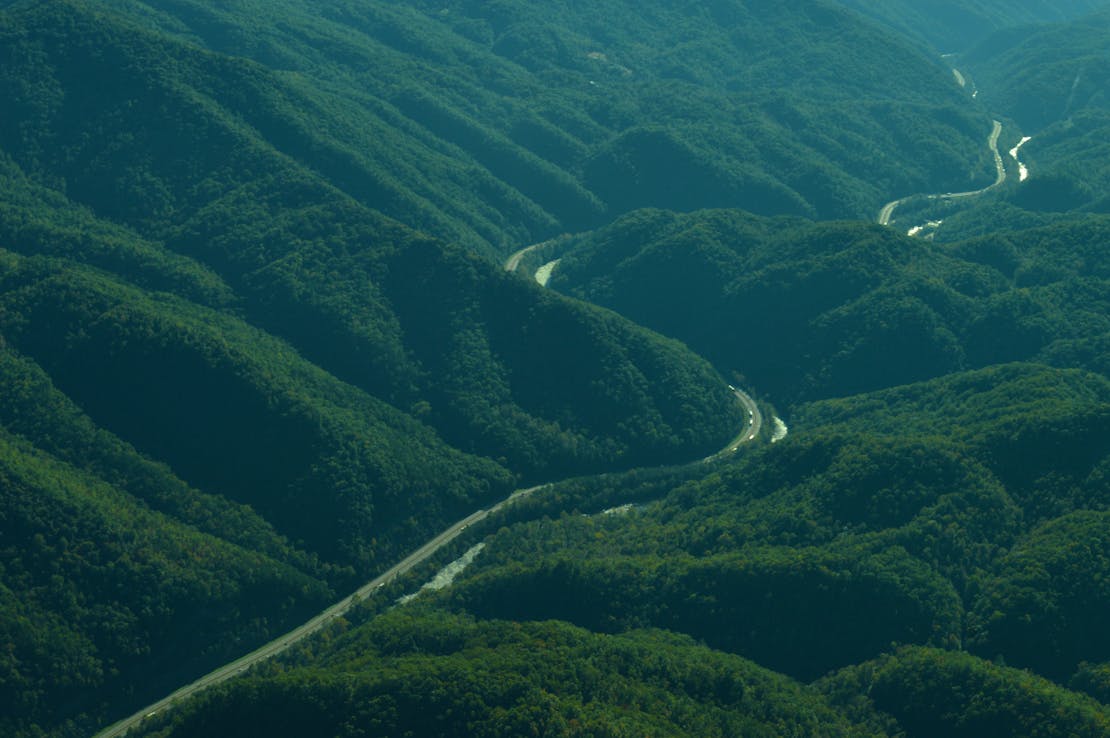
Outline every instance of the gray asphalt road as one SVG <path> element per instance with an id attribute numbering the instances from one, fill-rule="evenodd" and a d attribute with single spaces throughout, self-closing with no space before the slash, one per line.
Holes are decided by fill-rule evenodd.
<path id="1" fill-rule="evenodd" d="M 487 510 L 479 510 L 454 524 L 430 540 L 393 567 L 295 629 L 278 637 L 254 651 L 207 674 L 96 734 L 95 738 L 112 738 L 123 735 L 146 718 L 157 714 L 196 693 L 235 677 L 260 662 L 282 652 L 323 628 L 333 620 L 347 613 L 357 602 L 374 595 L 379 588 L 396 577 L 405 574 L 455 538 L 470 525 L 476 523 L 505 506 L 546 486 L 541 485 L 515 491 L 508 497 Z M 743 444 L 758 437 L 763 421 L 758 407 L 752 398 L 742 391 L 732 388 L 735 395 L 748 412 L 748 423 L 740 434 L 721 451 L 705 460 L 709 461 L 736 451 Z"/>
<path id="2" fill-rule="evenodd" d="M 732 391 L 746 411 L 748 424 L 744 426 L 740 434 L 733 439 L 726 447 L 717 453 L 703 459 L 706 463 L 737 451 L 741 445 L 753 441 L 758 437 L 763 424 L 763 417 L 757 404 L 751 397 L 742 391 L 730 386 Z"/>
<path id="3" fill-rule="evenodd" d="M 512 272 L 517 270 L 523 257 L 529 252 L 551 243 L 551 240 L 534 244 L 519 250 L 508 257 L 504 264 L 505 271 Z"/>
<path id="4" fill-rule="evenodd" d="M 995 119 L 992 127 L 992 131 L 988 138 L 988 145 L 994 157 L 996 168 L 996 179 L 992 184 L 978 190 L 954 193 L 932 194 L 924 196 L 929 200 L 947 200 L 965 198 L 980 195 L 999 186 L 1005 181 L 1007 174 L 1002 158 L 997 146 L 1002 128 L 1001 123 Z M 914 195 L 895 200 L 885 205 L 880 211 L 877 221 L 880 225 L 889 225 L 894 212 L 897 207 L 911 199 L 922 196 Z"/>
<path id="5" fill-rule="evenodd" d="M 350 595 L 335 603 L 307 622 L 250 653 L 207 674 L 97 734 L 95 738 L 110 738 L 123 735 L 145 718 L 158 713 L 197 692 L 225 681 L 247 670 L 252 666 L 285 650 L 321 629 L 336 618 L 345 614 L 359 601 L 373 595 L 378 588 L 415 567 L 452 540 L 470 525 L 479 521 L 509 502 L 538 489 L 519 490 L 489 510 L 480 510 L 457 522 L 423 545 L 395 566 L 366 584 Z"/>

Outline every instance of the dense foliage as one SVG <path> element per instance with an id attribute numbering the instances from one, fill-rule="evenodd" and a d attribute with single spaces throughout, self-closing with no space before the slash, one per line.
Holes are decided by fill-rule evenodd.
<path id="1" fill-rule="evenodd" d="M 993 36 L 969 51 L 962 63 L 979 82 L 987 105 L 1016 121 L 1031 139 L 1022 149 L 1022 158 L 1028 162 L 1031 176 L 1008 196 L 1015 205 L 1031 211 L 1053 213 L 1077 210 L 1110 213 L 1109 180 L 1105 163 L 1110 154 L 1106 138 L 1110 127 L 1110 62 L 1104 53 L 1110 40 L 1110 9 L 1067 23 L 1046 25 Z"/>
<path id="2" fill-rule="evenodd" d="M 902 649 L 890 656 L 846 670 L 823 681 L 819 688 L 837 704 L 843 704 L 851 714 L 868 715 L 873 709 L 892 716 L 907 736 L 952 736 L 956 738 L 1005 738 L 1009 736 L 1088 737 L 1104 736 L 1110 733 L 1110 708 L 1027 672 L 990 663 L 966 654 L 913 647 Z"/>
<path id="3" fill-rule="evenodd" d="M 1108 332 L 1106 241 L 1110 240 L 1110 220 L 1098 215 L 1025 230 L 997 233 L 944 246 L 897 234 L 875 225 L 762 218 L 738 211 L 707 211 L 688 214 L 649 210 L 632 213 L 608 227 L 579 237 L 563 256 L 550 282 L 552 287 L 609 307 L 643 324 L 679 338 L 721 366 L 743 375 L 753 386 L 782 401 L 842 395 L 916 381 L 952 371 L 1010 361 L 1038 358 L 1070 366 L 1105 369 L 1104 337 Z"/>
<path id="4" fill-rule="evenodd" d="M 56 2 L 10 11 L 9 51 L 13 58 L 47 56 L 43 63 L 4 65 L 12 114 L 0 122 L 0 141 L 31 179 L 64 190 L 67 197 L 170 251 L 203 264 L 235 291 L 238 311 L 254 325 L 281 336 L 325 370 L 434 426 L 449 442 L 497 459 L 526 474 L 547 476 L 573 469 L 595 469 L 616 457 L 679 458 L 689 446 L 707 450 L 726 438 L 736 418 L 727 393 L 709 368 L 682 351 L 599 313 L 552 298 L 502 275 L 493 266 L 460 249 L 430 240 L 371 210 L 376 198 L 356 200 L 317 172 L 318 162 L 299 162 L 285 153 L 285 136 L 243 116 L 273 106 L 274 125 L 291 126 L 304 115 L 300 104 L 281 101 L 290 92 L 276 73 L 147 33 L 76 2 Z M 560 339 L 578 347 L 555 372 L 538 377 L 524 366 L 544 362 L 551 346 L 542 327 L 522 331 L 518 318 L 534 308 Z M 614 399 L 622 417 L 582 414 L 584 388 L 591 388 L 601 410 Z M 47 218 L 33 212 L 25 216 L 33 223 Z"/>
<path id="5" fill-rule="evenodd" d="M 164 32 L 260 63 L 277 72 L 281 92 L 258 99 L 236 94 L 237 115 L 353 196 L 428 232 L 500 252 L 559 233 L 593 228 L 632 207 L 742 207 L 756 212 L 867 217 L 894 193 L 953 186 L 992 167 L 979 153 L 978 129 L 990 126 L 983 112 L 970 111 L 947 69 L 916 48 L 832 4 L 728 0 L 717 3 L 630 2 L 626 0 L 538 5 L 530 2 L 424 2 L 274 0 L 263 14 L 253 2 L 215 3 L 198 0 L 112 0 L 109 4 Z M 273 112 L 297 109 L 277 120 Z"/>
<path id="6" fill-rule="evenodd" d="M 943 53 L 963 52 L 995 31 L 1011 32 L 1034 23 L 1069 19 L 1106 6 L 1104 0 L 839 0 L 842 4 L 890 25 L 909 36 L 930 44 Z"/>
<path id="7" fill-rule="evenodd" d="M 1105 10 L 1068 23 L 1034 26 L 1016 31 L 996 34 L 967 52 L 963 59 L 984 89 L 984 96 L 991 106 L 1011 117 L 1031 135 L 1040 135 L 1050 125 L 1062 121 L 1083 110 L 1108 110 L 1110 100 L 1107 96 L 1107 84 L 1110 67 L 1104 53 L 1110 19 L 1110 11 Z"/>
<path id="8" fill-rule="evenodd" d="M 720 657 L 729 652 L 791 677 L 814 683 L 856 735 L 1106 735 L 1110 710 L 1075 689 L 1100 697 L 1105 689 L 1104 598 L 1107 487 L 1100 481 L 1109 458 L 1110 384 L 1097 374 L 1015 364 L 802 407 L 796 422 L 807 429 L 713 470 L 571 482 L 549 491 L 566 502 L 605 499 L 604 485 L 636 495 L 639 504 L 528 520 L 501 528 L 451 587 L 331 639 L 181 711 L 151 735 L 192 735 L 256 720 L 279 699 L 289 720 L 319 720 L 316 706 L 348 716 L 336 735 L 375 723 L 363 707 L 379 699 L 372 690 L 339 705 L 323 676 L 350 673 L 352 661 L 370 673 L 390 673 L 396 656 L 374 645 L 403 616 L 451 618 L 448 627 L 419 627 L 393 637 L 398 648 L 422 653 L 421 675 L 435 674 L 417 693 L 442 695 L 441 706 L 397 708 L 398 715 L 453 714 L 480 726 L 458 684 L 504 682 L 516 666 L 491 675 L 482 664 L 501 660 L 467 648 L 469 622 L 509 640 L 553 617 L 611 637 L 650 638 L 650 664 L 665 649 L 649 626 L 693 636 Z M 556 683 L 573 692 L 586 662 L 597 670 L 598 660 L 564 652 L 549 636 L 545 652 L 523 671 L 529 690 Z M 684 722 L 679 734 L 715 734 L 701 722 Z M 441 719 L 424 730 L 448 736 L 461 730 Z M 607 685 L 621 678 L 604 670 L 596 677 Z M 702 696 L 711 716 L 719 703 Z M 532 706 L 551 699 L 531 692 Z M 576 704 L 561 713 L 579 719 Z M 381 734 L 401 734 L 391 722 Z M 1003 661 L 1036 673 L 1000 666 Z"/>
<path id="9" fill-rule="evenodd" d="M 232 685 L 204 698 L 198 709 L 173 714 L 146 735 L 204 736 L 275 732 L 344 736 L 370 735 L 515 736 L 529 735 L 666 736 L 692 735 L 709 736 L 878 736 L 830 707 L 818 693 L 743 659 L 707 649 L 691 640 L 658 631 L 637 631 L 606 637 L 556 622 L 514 624 L 424 612 L 415 614 L 394 613 L 377 619 L 371 626 L 335 638 L 324 661 Z"/>
<path id="10" fill-rule="evenodd" d="M 282 629 L 452 521 L 509 492 L 517 480 L 701 457 L 736 434 L 742 411 L 715 371 L 684 348 L 607 313 L 540 290 L 459 246 L 435 240 L 379 213 L 379 202 L 324 165 L 330 155 L 309 140 L 325 127 L 287 75 L 150 30 L 87 2 L 9 3 L 0 18 L 0 83 L 6 103 L 0 121 L 0 341 L 3 369 L 0 421 L 12 461 L 2 489 L 3 621 L 10 637 L 2 693 L 5 734 L 41 729 L 78 734 Z M 48 656 L 52 640 L 65 659 Z"/>
<path id="11" fill-rule="evenodd" d="M 309 640 L 141 726 L 146 735 L 758 735 L 763 736 L 1110 735 L 1110 516 L 1110 224 L 1106 206 L 1106 15 L 1018 30 L 1019 23 L 1077 17 L 1095 2 L 739 0 L 561 2 L 380 0 L 0 0 L 0 685 L 0 734 L 82 736 L 288 629 L 455 522 L 522 487 L 550 481 L 467 527 L 449 545 Z M 945 218 L 925 240 L 868 222 L 894 196 L 981 188 L 994 180 L 994 157 L 983 145 L 994 117 L 1004 119 L 1003 150 L 1028 133 L 1030 175 L 977 197 L 907 203 L 904 212 Z M 500 266 L 507 253 L 539 241 L 526 270 L 548 263 L 551 291 Z M 766 398 L 750 414 L 726 382 Z"/>

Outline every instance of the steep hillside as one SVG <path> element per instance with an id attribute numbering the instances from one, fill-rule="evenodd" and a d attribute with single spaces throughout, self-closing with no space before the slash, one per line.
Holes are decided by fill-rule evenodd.
<path id="1" fill-rule="evenodd" d="M 1013 118 L 1030 134 L 1039 134 L 1049 125 L 1065 120 L 1075 113 L 1086 110 L 1107 110 L 1110 106 L 1107 83 L 1110 78 L 1110 64 L 1105 55 L 1110 9 L 1071 22 L 1039 25 L 990 37 L 961 56 L 961 62 L 973 71 L 981 87 L 984 100 L 992 108 Z"/>
<path id="2" fill-rule="evenodd" d="M 352 735 L 370 728 L 498 735 L 533 729 L 574 736 L 584 724 L 604 735 L 622 735 L 609 706 L 616 689 L 631 706 L 623 719 L 683 715 L 690 698 L 702 706 L 699 717 L 651 730 L 668 735 L 730 734 L 720 721 L 738 707 L 751 721 L 742 734 L 861 735 L 1108 735 L 1108 706 L 1066 687 L 1069 682 L 1097 693 L 1099 670 L 1110 647 L 1095 622 L 1106 609 L 1106 511 L 1110 503 L 1103 477 L 1109 457 L 1110 385 L 1104 377 L 1034 365 L 1017 365 L 956 375 L 890 391 L 819 403 L 799 412 L 791 436 L 708 471 L 703 465 L 652 479 L 630 475 L 557 485 L 550 493 L 569 514 L 551 518 L 544 498 L 531 499 L 498 529 L 448 589 L 427 593 L 386 615 L 332 635 L 237 684 L 230 684 L 146 726 L 148 735 L 183 736 L 225 731 L 275 715 L 294 724 L 327 724 L 329 734 Z M 639 667 L 630 673 L 608 649 L 638 643 Z M 542 654 L 521 660 L 517 652 L 542 634 Z M 589 499 L 619 499 L 638 503 L 599 510 Z M 776 671 L 777 686 L 751 683 L 765 669 Z M 585 713 L 578 699 L 584 691 L 598 700 Z M 510 695 L 491 688 L 507 680 L 515 686 Z M 714 675 L 682 665 L 695 658 Z M 337 689 L 337 674 L 355 694 Z M 785 685 L 813 682 L 795 693 Z"/>
<path id="3" fill-rule="evenodd" d="M 835 705 L 844 707 L 853 715 L 871 715 L 873 710 L 896 721 L 902 735 L 917 738 L 939 735 L 967 738 L 1037 735 L 1048 738 L 1078 736 L 1093 738 L 1110 734 L 1110 710 L 1103 704 L 1024 671 L 964 654 L 909 646 L 889 656 L 849 669 L 822 681 L 819 687 Z"/>
<path id="4" fill-rule="evenodd" d="M 175 714 L 144 735 L 203 736 L 241 732 L 292 732 L 354 737 L 367 728 L 379 735 L 499 736 L 509 738 L 524 735 L 567 736 L 595 735 L 714 736 L 880 736 L 879 732 L 833 708 L 816 692 L 741 658 L 714 652 L 686 638 L 649 630 L 607 637 L 557 622 L 515 625 L 426 612 L 390 614 L 336 642 L 323 667 L 295 668 L 282 679 L 257 678 L 230 686 Z"/>
<path id="5" fill-rule="evenodd" d="M 993 110 L 1016 121 L 1029 139 L 1021 148 L 1021 158 L 1027 165 L 1028 177 L 1006 198 L 1015 206 L 1042 216 L 1075 211 L 1110 213 L 1110 199 L 1106 194 L 1110 181 L 1110 147 L 1107 143 L 1110 125 L 1110 63 L 1105 52 L 1110 39 L 1110 10 L 1070 22 L 1044 25 L 990 37 L 969 51 L 959 63 L 977 79 L 983 102 Z M 975 225 L 954 220 L 945 227 L 956 235 L 972 230 Z M 1005 227 L 1005 221 L 996 219 L 988 212 L 972 215 L 993 227 Z"/>
<path id="6" fill-rule="evenodd" d="M 283 86 L 279 103 L 299 109 L 293 121 L 273 121 L 275 101 L 239 106 L 237 115 L 266 134 L 287 154 L 312 167 L 354 197 L 424 231 L 502 254 L 552 235 L 595 227 L 634 207 L 741 207 L 766 214 L 791 213 L 822 217 L 868 216 L 894 193 L 956 186 L 990 169 L 979 150 L 980 131 L 990 127 L 943 65 L 879 27 L 820 0 L 801 3 L 729 2 L 675 6 L 667 1 L 542 5 L 524 2 L 393 3 L 375 0 L 321 4 L 297 0 L 267 3 L 265 13 L 249 2 L 215 4 L 198 0 L 112 0 L 109 4 L 133 19 L 211 49 L 255 60 L 275 72 Z"/>
<path id="7" fill-rule="evenodd" d="M 1103 369 L 1102 350 L 1093 343 L 1110 329 L 1105 317 L 1106 283 L 1105 242 L 1110 224 L 1102 217 L 989 236 L 941 246 L 874 225 L 761 218 L 737 211 L 710 211 L 688 214 L 641 210 L 569 244 L 549 283 L 551 287 L 611 308 L 647 326 L 679 338 L 726 370 L 736 371 L 780 402 L 841 395 L 920 380 L 960 369 L 1051 355 L 1072 348 L 1063 365 Z"/>
<path id="8" fill-rule="evenodd" d="M 844 5 L 887 24 L 912 38 L 920 39 L 943 53 L 963 52 L 996 31 L 1014 29 L 1037 23 L 1065 21 L 1108 6 L 1106 0 L 838 0 Z"/>
<path id="9" fill-rule="evenodd" d="M 161 253 L 170 252 L 179 263 L 199 263 L 234 293 L 231 305 L 253 325 L 283 337 L 320 367 L 405 412 L 416 412 L 451 442 L 493 457 L 531 476 L 575 468 L 592 469 L 617 456 L 682 456 L 688 443 L 700 451 L 724 440 L 736 417 L 723 384 L 707 392 L 691 388 L 717 382 L 708 367 L 682 351 L 609 316 L 544 294 L 460 249 L 428 239 L 356 201 L 286 155 L 240 114 L 278 103 L 284 87 L 271 73 L 249 63 L 179 45 L 119 23 L 78 3 L 50 3 L 12 13 L 7 47 L 13 57 L 42 55 L 41 63 L 4 66 L 13 115 L 4 117 L 0 142 L 35 186 L 54 189 Z M 549 355 L 552 346 L 572 347 L 545 377 L 528 370 Z M 282 126 L 292 125 L 305 114 L 294 105 L 273 113 Z M 37 253 L 39 247 L 20 233 L 11 247 Z M 702 413 L 708 425 L 688 436 L 689 420 Z M 81 247 L 69 249 L 79 258 L 103 265 Z M 537 323 L 529 331 L 518 318 L 531 311 Z M 582 403 L 581 391 L 592 386 L 596 402 Z M 25 218 L 50 219 L 32 210 Z"/>
<path id="10" fill-rule="evenodd" d="M 0 421 L 5 460 L 0 492 L 0 611 L 9 644 L 1 669 L 2 734 L 80 734 L 282 631 L 335 595 L 383 568 L 457 518 L 506 495 L 520 481 L 697 458 L 717 450 L 737 433 L 743 412 L 716 371 L 689 350 L 603 310 L 566 299 L 510 274 L 461 245 L 440 241 L 386 216 L 284 150 L 297 136 L 325 126 L 280 73 L 162 35 L 81 2 L 17 3 L 0 14 L 0 87 L 6 103 L 0 124 Z"/>
<path id="11" fill-rule="evenodd" d="M 457 516 L 511 489 L 512 475 L 498 464 L 450 449 L 432 430 L 304 361 L 287 345 L 231 317 L 163 293 L 147 292 L 80 265 L 0 251 L 1 424 L 5 448 L 0 513 L 3 533 L 2 616 L 13 650 L 6 652 L 3 733 L 20 734 L 34 723 L 53 731 L 72 718 L 79 735 L 121 708 L 149 698 L 281 631 Z"/>
<path id="12" fill-rule="evenodd" d="M 1017 32 L 1013 25 L 1050 16 L 1048 4 L 949 3 L 930 33 L 990 23 L 1006 30 L 963 58 L 983 94 L 959 84 L 945 60 L 881 21 L 936 5 L 890 4 L 878 22 L 831 0 L 523 2 L 348 0 L 0 0 L 0 708 L 0 735 L 82 737 L 265 642 L 381 572 L 464 516 L 446 543 L 281 655 L 141 726 L 150 735 L 304 734 L 922 736 L 1001 725 L 1012 733 L 1104 735 L 1110 640 L 1098 630 L 1107 610 L 1110 442 L 1110 223 L 1103 210 L 1101 17 Z M 969 237 L 925 242 L 866 221 L 895 195 L 984 187 L 996 175 L 984 100 L 1006 118 L 1004 148 L 1030 125 L 1031 179 L 1007 183 L 962 216 Z M 560 258 L 547 290 L 499 265 L 506 254 L 537 241 Z M 1055 115 L 1037 120 L 1016 89 L 1036 88 Z M 430 590 L 419 583 L 464 551 Z M 1089 5 L 1078 0 L 1053 6 L 1068 17 Z M 766 397 L 757 407 L 728 381 Z"/>

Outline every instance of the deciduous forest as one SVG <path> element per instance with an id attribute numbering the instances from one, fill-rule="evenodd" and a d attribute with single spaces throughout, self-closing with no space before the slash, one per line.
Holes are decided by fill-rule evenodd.
<path id="1" fill-rule="evenodd" d="M 520 0 L 0 0 L 0 734 L 11 737 L 316 735 L 321 736 L 1110 736 L 1110 18 L 1107 1 L 630 0 L 537 3 Z M 273 653 L 170 703 L 158 700 L 246 654 L 276 642 Z M 309 633 L 293 630 L 319 613 L 336 613 Z"/>

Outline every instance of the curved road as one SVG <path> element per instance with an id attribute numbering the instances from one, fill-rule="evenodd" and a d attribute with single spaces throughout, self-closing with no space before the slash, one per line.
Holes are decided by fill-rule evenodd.
<path id="1" fill-rule="evenodd" d="M 978 190 L 955 193 L 931 194 L 924 197 L 930 200 L 947 200 L 965 198 L 980 195 L 1000 185 L 1005 181 L 1007 174 L 1002 158 L 997 146 L 1002 127 L 1000 121 L 994 120 L 991 133 L 988 138 L 988 145 L 994 157 L 996 168 L 996 179 L 994 183 Z M 902 204 L 921 195 L 912 195 L 898 199 L 886 204 L 880 211 L 877 221 L 880 225 L 889 225 L 895 209 Z"/>
<path id="2" fill-rule="evenodd" d="M 519 250 L 510 255 L 504 264 L 505 271 L 512 272 L 517 270 L 523 257 L 529 252 L 542 247 L 548 245 L 554 241 L 553 238 L 548 240 L 534 244 Z"/>
<path id="3" fill-rule="evenodd" d="M 427 542 L 396 565 L 298 627 L 251 652 L 209 673 L 98 733 L 94 738 L 115 738 L 122 735 L 145 719 L 172 707 L 175 703 L 207 688 L 224 682 L 244 672 L 252 666 L 285 650 L 320 630 L 335 619 L 344 615 L 355 605 L 395 578 L 406 573 L 460 535 L 469 525 L 479 522 L 508 504 L 543 487 L 544 485 L 519 490 L 487 510 L 479 510 L 458 521 Z M 707 463 L 737 451 L 740 446 L 755 439 L 762 429 L 763 418 L 758 406 L 750 396 L 730 385 L 735 396 L 748 413 L 748 424 L 724 449 L 704 459 Z M 979 195 L 1001 184 L 1007 176 L 997 145 L 1002 125 L 993 120 L 993 129 L 987 142 L 995 158 L 997 178 L 993 184 L 976 191 L 928 195 L 928 199 L 955 199 Z M 544 241 L 527 247 L 512 254 L 503 265 L 506 271 L 516 271 L 526 253 L 551 243 Z M 877 220 L 881 225 L 888 225 L 897 207 L 916 195 L 892 201 L 883 207 Z"/>
<path id="4" fill-rule="evenodd" d="M 538 486 L 517 490 L 487 510 L 479 510 L 458 521 L 427 542 L 400 562 L 343 599 L 335 603 L 305 623 L 251 652 L 207 674 L 96 734 L 94 738 L 115 738 L 124 734 L 143 720 L 172 707 L 176 702 L 237 676 L 252 666 L 281 652 L 320 630 L 333 620 L 345 614 L 357 603 L 375 593 L 377 589 L 421 563 L 458 536 L 470 525 L 480 521 L 509 504 L 547 485 Z M 757 437 L 762 426 L 762 417 L 758 407 L 751 397 L 730 385 L 731 390 L 748 413 L 748 426 L 720 452 L 703 460 L 708 462 L 734 452 L 743 444 Z"/>
<path id="5" fill-rule="evenodd" d="M 760 411 L 754 400 L 744 392 L 730 385 L 728 386 L 748 413 L 749 424 L 744 428 L 738 436 L 723 449 L 717 453 L 702 460 L 708 462 L 721 457 L 737 450 L 740 445 L 757 437 L 762 427 L 763 419 Z M 517 270 L 522 259 L 528 252 L 551 243 L 550 240 L 526 247 L 515 252 L 505 261 L 504 266 L 505 271 L 513 272 Z M 547 286 L 547 280 L 550 276 L 550 270 L 545 274 L 540 274 L 547 268 L 553 269 L 560 259 L 547 263 L 538 270 L 535 276 L 536 280 L 543 286 Z"/>
<path id="6" fill-rule="evenodd" d="M 737 437 L 719 452 L 702 460 L 708 462 L 727 454 L 736 451 L 741 444 L 757 437 L 762 427 L 763 419 L 757 404 L 749 395 L 729 384 L 729 387 L 748 413 L 749 424 L 745 427 Z M 504 263 L 504 270 L 511 272 L 516 271 L 522 259 L 528 252 L 551 243 L 550 240 L 526 247 L 513 253 Z M 535 275 L 536 279 L 541 285 L 546 286 L 550 271 L 545 275 L 541 275 L 541 271 L 549 267 L 553 269 L 559 260 L 557 259 L 544 265 Z M 997 142 L 997 133 L 993 140 Z"/>
<path id="7" fill-rule="evenodd" d="M 707 463 L 739 450 L 739 446 L 747 442 L 753 441 L 760 433 L 763 423 L 763 418 L 758 406 L 752 398 L 744 392 L 730 385 L 730 389 L 748 413 L 747 424 L 738 435 L 724 449 L 702 460 Z"/>

